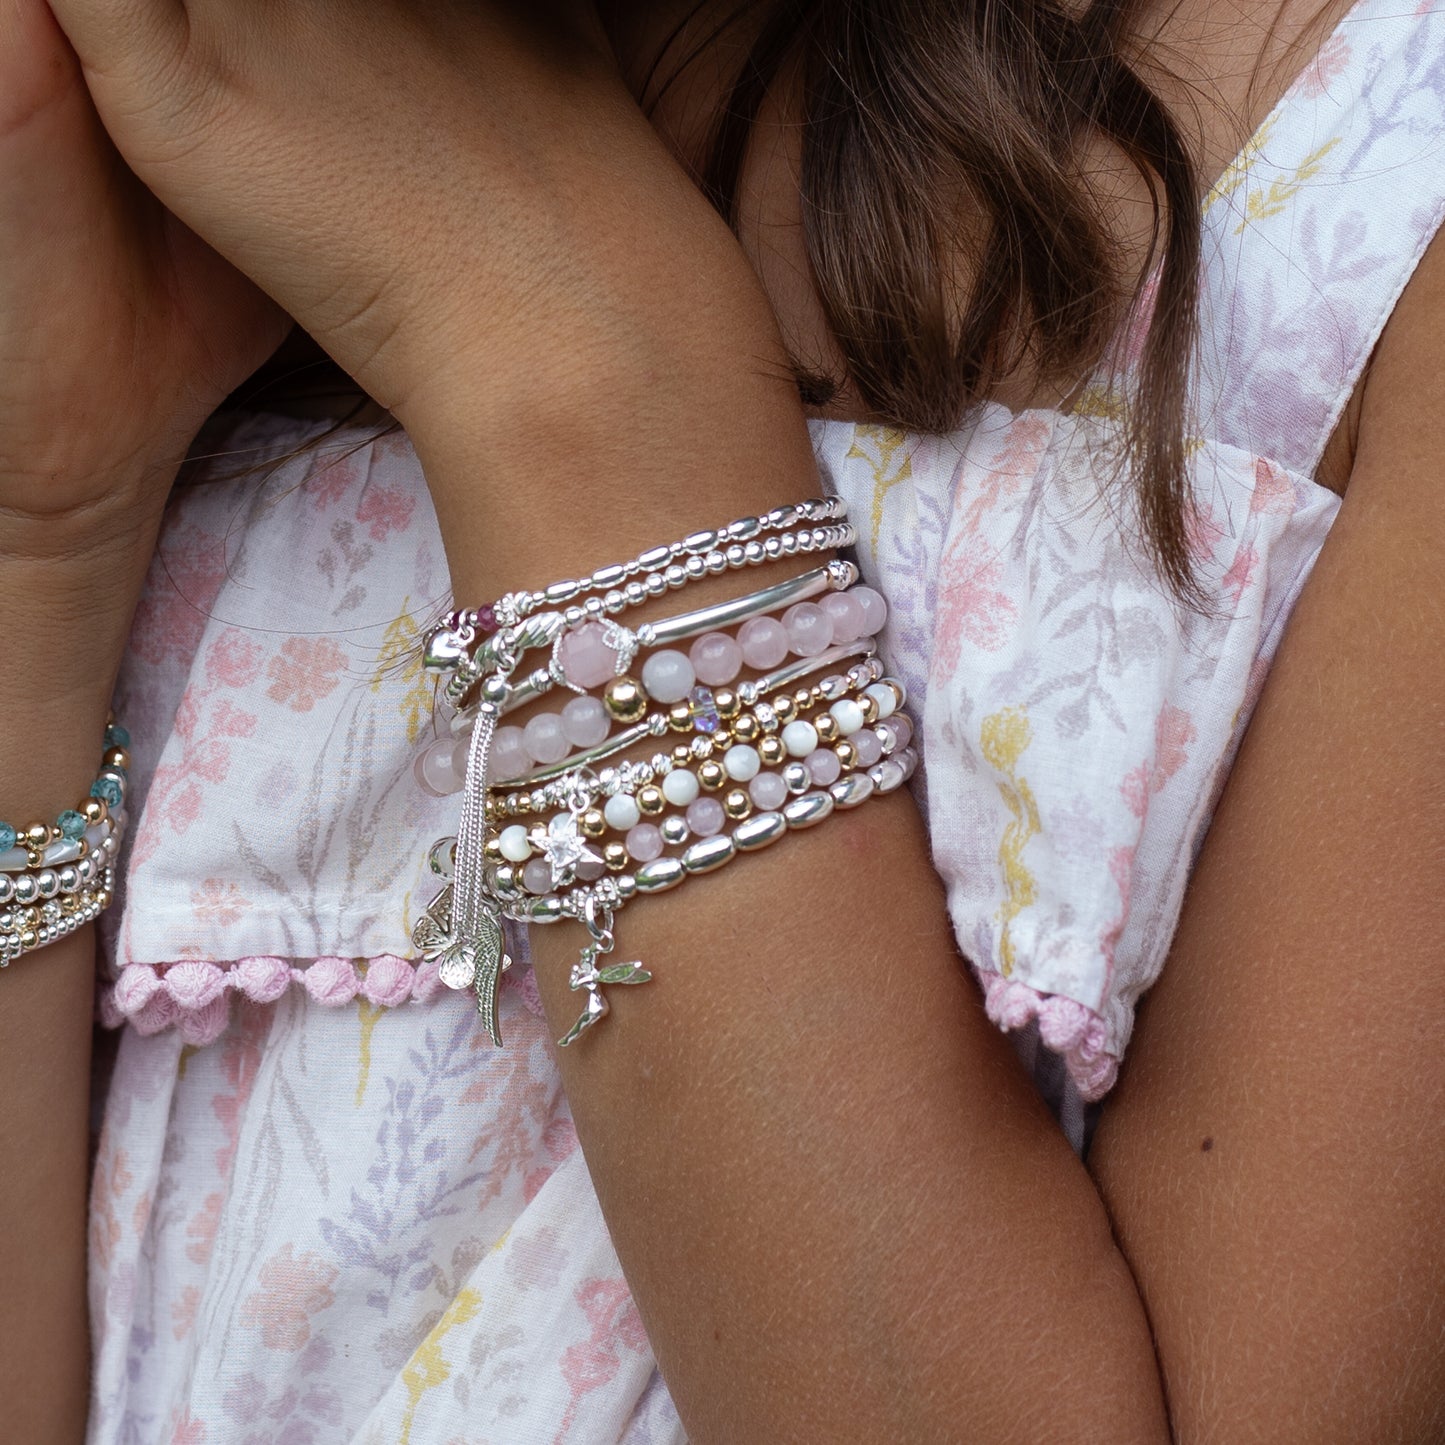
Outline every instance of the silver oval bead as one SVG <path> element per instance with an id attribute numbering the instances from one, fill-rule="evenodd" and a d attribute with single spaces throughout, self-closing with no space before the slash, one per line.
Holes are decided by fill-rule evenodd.
<path id="1" fill-rule="evenodd" d="M 892 792 L 904 783 L 904 771 L 897 759 L 887 758 L 869 769 L 869 776 L 873 779 L 877 791 L 884 794 Z"/>
<path id="2" fill-rule="evenodd" d="M 732 841 L 739 851 L 752 851 L 764 848 L 781 838 L 787 832 L 787 823 L 782 813 L 769 811 L 756 814 L 737 825 L 732 834 Z"/>
<path id="3" fill-rule="evenodd" d="M 845 810 L 858 806 L 872 796 L 875 789 L 874 781 L 866 772 L 856 772 L 843 777 L 831 785 L 829 791 L 837 807 Z"/>
<path id="4" fill-rule="evenodd" d="M 641 553 L 637 559 L 638 567 L 645 571 L 650 571 L 666 564 L 672 559 L 672 552 L 670 546 L 666 545 L 653 547 Z"/>
<path id="5" fill-rule="evenodd" d="M 605 589 L 614 588 L 626 580 L 627 572 L 625 567 L 620 564 L 610 564 L 595 571 L 592 576 L 592 582 L 595 589 Z"/>
<path id="6" fill-rule="evenodd" d="M 700 874 L 709 872 L 726 864 L 736 855 L 736 848 L 734 839 L 724 834 L 719 834 L 692 844 L 682 855 L 683 866 L 689 874 Z"/>
<path id="7" fill-rule="evenodd" d="M 553 897 L 534 899 L 526 908 L 528 918 L 533 922 L 541 924 L 555 923 L 564 917 L 561 898 Z"/>
<path id="8" fill-rule="evenodd" d="M 685 880 L 687 873 L 681 860 L 672 856 L 653 860 L 637 868 L 635 876 L 638 890 L 645 893 L 666 891 L 677 886 Z"/>
<path id="9" fill-rule="evenodd" d="M 761 530 L 762 523 L 758 517 L 750 516 L 735 520 L 727 527 L 726 533 L 729 538 L 745 540 L 754 536 Z"/>
<path id="10" fill-rule="evenodd" d="M 896 760 L 903 769 L 905 782 L 911 778 L 916 770 L 919 759 L 918 752 L 911 747 L 898 754 Z"/>
<path id="11" fill-rule="evenodd" d="M 0 905 L 9 903 L 13 897 L 14 889 L 14 883 L 8 874 L 0 874 Z"/>
<path id="12" fill-rule="evenodd" d="M 835 803 L 830 793 L 817 790 L 792 799 L 784 805 L 782 812 L 789 828 L 796 830 L 810 828 L 823 821 L 833 813 Z"/>
<path id="13" fill-rule="evenodd" d="M 569 601 L 582 590 L 582 584 L 574 580 L 569 579 L 556 582 L 546 587 L 543 594 L 545 601 L 549 604 L 555 604 Z"/>
<path id="14" fill-rule="evenodd" d="M 710 550 L 717 544 L 717 531 L 709 530 L 701 530 L 688 535 L 683 541 L 682 546 L 683 550 L 690 554 L 704 553 Z"/>

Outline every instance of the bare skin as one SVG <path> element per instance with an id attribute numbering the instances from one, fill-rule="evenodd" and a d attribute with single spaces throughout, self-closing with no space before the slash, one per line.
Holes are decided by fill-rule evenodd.
<path id="1" fill-rule="evenodd" d="M 1443 558 L 1428 457 L 1440 441 L 1397 379 L 1376 410 L 1367 391 L 1346 515 L 1316 578 L 1205 856 L 1174 966 L 1140 1030 L 1141 1059 L 1100 1144 L 1099 1174 L 1114 1217 L 1056 1133 L 960 976 L 917 816 L 902 798 L 638 913 L 628 946 L 687 961 L 618 1006 L 617 1026 L 563 1060 L 565 1081 L 612 1232 L 688 1430 L 698 1440 L 1165 1440 L 1165 1396 L 1179 1440 L 1294 1438 L 1281 1425 L 1313 1418 L 1319 1438 L 1425 1439 L 1442 1384 L 1439 1346 L 1418 1348 L 1409 1387 L 1385 1396 L 1392 1374 L 1361 1344 L 1352 1295 L 1383 1298 L 1369 1321 L 1378 1348 L 1433 1339 L 1429 1287 L 1441 1270 L 1410 1235 L 1414 1212 L 1443 1182 L 1413 1131 L 1440 1090 L 1442 1000 L 1414 987 L 1416 1047 L 1393 1069 L 1368 1013 L 1357 1058 L 1331 1059 L 1350 1087 L 1319 1090 L 1322 1049 L 1288 1048 L 1253 1019 L 1261 949 L 1284 996 L 1324 998 L 1354 977 L 1355 947 L 1322 935 L 1347 881 L 1351 838 L 1400 836 L 1401 797 L 1419 810 L 1419 836 L 1366 866 L 1387 917 L 1409 923 L 1384 941 L 1402 979 L 1424 977 L 1442 926 L 1428 841 L 1441 836 L 1440 793 L 1403 791 L 1434 763 L 1440 714 L 1418 681 L 1443 640 L 1428 584 Z M 510 28 L 446 12 L 440 45 L 383 4 L 361 21 L 337 0 L 311 39 L 304 88 L 288 73 L 283 20 L 265 34 L 216 4 L 59 4 L 109 127 L 147 182 L 294 314 L 406 421 L 428 472 L 461 598 L 537 581 L 640 540 L 694 520 L 726 476 L 729 509 L 770 504 L 816 485 L 801 408 L 783 377 L 775 301 L 614 83 L 587 61 L 590 27 L 560 65 Z M 374 57 L 407 58 L 433 111 L 388 115 L 389 136 L 454 113 L 456 155 L 487 170 L 487 212 L 438 215 L 436 257 L 405 250 L 412 269 L 398 281 L 392 256 L 346 249 L 360 228 L 344 226 L 321 274 L 301 268 L 294 230 L 328 223 L 328 209 L 302 193 L 266 212 L 228 143 L 284 175 L 286 135 L 332 123 L 337 147 L 366 142 L 365 119 L 305 110 L 316 64 L 363 77 Z M 1392 1166 L 1366 1178 L 1317 1147 L 1324 1131 L 1293 1128 L 1299 1097 Z M 1307 1221 L 1342 1277 L 1302 1296 L 1290 1241 L 1313 1190 L 1331 1203 Z M 1379 781 L 1330 792 L 1317 780 L 1351 776 L 1360 706 L 1388 711 Z M 1184 1144 L 1204 1124 L 1229 1146 L 1225 1212 L 1214 1175 L 1181 1172 Z M 223 31 L 267 81 L 230 92 L 225 67 L 185 68 Z M 1436 360 L 1423 318 L 1414 334 L 1395 325 L 1375 371 Z M 560 938 L 544 938 L 540 974 L 553 1023 L 569 1022 Z M 387 171 L 385 145 L 361 173 L 368 194 L 404 198 L 408 173 Z M 563 483 L 585 464 L 612 508 L 582 508 Z M 1357 1248 L 1353 1188 L 1385 1226 Z M 1277 1355 L 1231 1346 L 1274 1322 Z M 1418 288 L 1400 314 L 1438 319 L 1437 298 Z M 737 947 L 741 912 L 781 922 Z M 494 524 L 499 500 L 526 495 L 529 509 L 509 508 L 505 547 Z M 1241 1239 L 1235 1205 L 1261 1221 L 1260 1243 Z M 1330 1018 L 1314 1016 L 1298 1034 L 1334 1039 Z M 1338 811 L 1293 822 L 1325 796 Z M 1300 726 L 1317 731 L 1317 751 L 1300 754 Z M 1239 877 L 1212 857 L 1253 859 Z M 515 86 L 532 102 L 519 133 Z M 535 446 L 498 451 L 519 429 Z M 1318 655 L 1335 652 L 1324 694 Z"/>

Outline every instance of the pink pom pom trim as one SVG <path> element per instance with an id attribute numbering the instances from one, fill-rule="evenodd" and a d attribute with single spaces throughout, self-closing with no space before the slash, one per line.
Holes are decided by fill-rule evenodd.
<path id="1" fill-rule="evenodd" d="M 323 1007 L 343 1007 L 360 998 L 377 1007 L 395 1008 L 411 1000 L 425 1001 L 447 991 L 441 983 L 436 964 L 386 954 L 367 959 L 325 957 L 294 963 L 274 956 L 250 956 L 226 964 L 186 959 L 167 964 L 129 964 L 99 993 L 98 1014 L 103 1025 L 112 1029 L 128 1023 L 145 1035 L 177 1027 L 187 1043 L 198 1045 L 213 1042 L 227 1027 L 231 1000 L 237 997 L 264 1004 L 274 1003 L 290 988 L 300 988 Z"/>
<path id="2" fill-rule="evenodd" d="M 974 968 L 984 992 L 986 1012 L 990 1020 L 1006 1032 L 1017 1031 L 1037 1019 L 1041 1043 L 1063 1058 L 1067 1071 L 1085 1101 L 1093 1102 L 1107 1094 L 1117 1080 L 1119 1061 L 1105 1049 L 1107 1033 L 1103 1019 L 1090 1008 L 1062 996 L 1042 993 L 1020 982 L 1004 978 L 1000 973 Z"/>

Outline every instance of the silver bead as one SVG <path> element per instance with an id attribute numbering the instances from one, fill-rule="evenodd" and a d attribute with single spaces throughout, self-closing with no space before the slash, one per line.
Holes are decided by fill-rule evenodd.
<path id="1" fill-rule="evenodd" d="M 687 823 L 681 815 L 672 815 L 663 820 L 660 830 L 665 843 L 676 847 L 686 842 L 690 835 L 690 830 Z"/>
<path id="2" fill-rule="evenodd" d="M 623 873 L 614 878 L 614 885 L 620 898 L 627 900 L 633 898 L 637 891 L 637 884 L 634 875 Z"/>
<path id="3" fill-rule="evenodd" d="M 873 779 L 866 773 L 856 772 L 845 776 L 832 784 L 829 791 L 839 809 L 848 809 L 858 806 L 872 796 L 874 789 Z"/>
<path id="4" fill-rule="evenodd" d="M 799 830 L 810 828 L 823 821 L 833 813 L 835 805 L 833 797 L 826 791 L 816 791 L 792 799 L 784 805 L 782 812 L 789 828 Z"/>
<path id="5" fill-rule="evenodd" d="M 707 574 L 707 568 L 705 558 L 699 555 L 692 555 L 687 558 L 684 564 L 684 569 L 689 580 L 694 581 L 700 580 Z"/>
<path id="6" fill-rule="evenodd" d="M 637 606 L 646 600 L 648 594 L 645 585 L 641 582 L 635 579 L 628 582 L 624 590 L 628 606 Z"/>
<path id="7" fill-rule="evenodd" d="M 668 591 L 668 583 L 663 573 L 659 572 L 650 572 L 645 581 L 647 594 L 652 597 L 660 597 Z"/>
<path id="8" fill-rule="evenodd" d="M 763 545 L 766 556 L 771 560 L 775 560 L 782 555 L 782 544 L 779 538 L 775 536 L 768 536 Z"/>
<path id="9" fill-rule="evenodd" d="M 872 779 L 878 792 L 886 794 L 892 792 L 902 785 L 905 778 L 904 771 L 897 758 L 886 758 L 868 770 L 868 774 Z"/>
<path id="10" fill-rule="evenodd" d="M 753 851 L 767 847 L 783 836 L 787 830 L 787 824 L 782 812 L 761 812 L 736 825 L 731 836 L 735 847 L 742 851 Z"/>
<path id="11" fill-rule="evenodd" d="M 531 921 L 541 924 L 547 924 L 559 921 L 564 917 L 562 900 L 555 896 L 533 899 L 527 906 L 527 914 Z"/>
<path id="12" fill-rule="evenodd" d="M 23 905 L 33 904 L 39 896 L 37 881 L 33 874 L 22 873 L 16 876 L 14 882 L 14 897 L 17 902 Z"/>
<path id="13" fill-rule="evenodd" d="M 45 869 L 36 875 L 36 886 L 41 897 L 47 899 L 55 897 L 60 890 L 59 878 L 53 869 Z"/>
<path id="14" fill-rule="evenodd" d="M 606 609 L 602 598 L 594 596 L 588 598 L 584 605 L 585 616 L 596 622 L 605 616 Z"/>
<path id="15" fill-rule="evenodd" d="M 733 538 L 745 540 L 758 534 L 762 529 L 762 521 L 757 517 L 745 517 L 736 520 L 727 527 L 727 535 Z"/>
<path id="16" fill-rule="evenodd" d="M 811 775 L 802 761 L 794 760 L 785 765 L 781 774 L 790 794 L 798 795 L 807 792 L 811 785 Z"/>
<path id="17" fill-rule="evenodd" d="M 746 562 L 750 565 L 758 565 L 766 559 L 766 554 L 762 543 L 755 539 L 747 542 L 744 547 L 744 555 Z"/>
<path id="18" fill-rule="evenodd" d="M 736 853 L 736 846 L 733 839 L 725 834 L 718 834 L 692 844 L 682 855 L 683 866 L 690 875 L 710 872 L 730 862 Z"/>
<path id="19" fill-rule="evenodd" d="M 547 604 L 559 604 L 572 600 L 581 589 L 581 584 L 574 580 L 568 579 L 551 584 L 544 590 L 543 597 Z"/>
<path id="20" fill-rule="evenodd" d="M 682 883 L 687 875 L 680 859 L 665 857 L 652 860 L 638 868 L 635 875 L 638 890 L 645 893 L 666 891 Z"/>
<path id="21" fill-rule="evenodd" d="M 638 567 L 645 571 L 652 571 L 667 564 L 673 557 L 671 546 L 663 545 L 651 548 L 638 555 L 637 562 Z M 629 588 L 634 584 L 629 583 Z"/>
<path id="22" fill-rule="evenodd" d="M 798 551 L 798 539 L 796 534 L 790 532 L 783 535 L 781 539 L 784 555 L 792 556 Z"/>
<path id="23" fill-rule="evenodd" d="M 678 563 L 672 563 L 665 569 L 664 578 L 668 588 L 677 589 L 685 585 L 688 580 L 686 568 Z"/>
<path id="24" fill-rule="evenodd" d="M 720 551 L 715 550 L 708 553 L 704 560 L 707 572 L 714 575 L 724 572 L 727 567 L 726 556 Z"/>
<path id="25" fill-rule="evenodd" d="M 690 554 L 698 554 L 705 553 L 713 548 L 717 541 L 717 532 L 709 530 L 701 530 L 688 535 L 683 541 L 682 546 L 684 551 Z"/>
<path id="26" fill-rule="evenodd" d="M 614 615 L 624 610 L 627 604 L 627 599 L 623 592 L 611 589 L 606 595 L 603 600 L 608 615 Z"/>
<path id="27" fill-rule="evenodd" d="M 598 569 L 592 575 L 592 583 L 594 588 L 601 589 L 612 589 L 625 581 L 627 568 L 620 564 L 612 564 Z"/>
<path id="28" fill-rule="evenodd" d="M 575 628 L 581 624 L 586 615 L 585 608 L 574 605 L 567 608 L 564 614 L 564 623 L 569 628 Z"/>
<path id="29" fill-rule="evenodd" d="M 480 701 L 497 708 L 504 706 L 510 690 L 507 682 L 501 675 L 493 673 L 481 682 L 478 696 Z"/>
<path id="30" fill-rule="evenodd" d="M 735 569 L 742 567 L 746 559 L 746 554 L 742 545 L 734 543 L 726 549 L 725 555 L 728 566 Z"/>
<path id="31" fill-rule="evenodd" d="M 9 903 L 13 897 L 14 891 L 13 880 L 9 874 L 0 873 L 0 905 Z"/>

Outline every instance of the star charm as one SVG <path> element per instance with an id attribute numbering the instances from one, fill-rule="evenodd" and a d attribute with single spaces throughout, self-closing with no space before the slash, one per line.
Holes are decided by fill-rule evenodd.
<path id="1" fill-rule="evenodd" d="M 530 837 L 533 845 L 550 863 L 552 886 L 567 884 L 573 880 L 578 863 L 584 861 L 603 862 L 602 858 L 588 846 L 588 841 L 581 832 L 579 814 L 560 814 L 552 819 L 545 830 L 535 829 Z"/>

